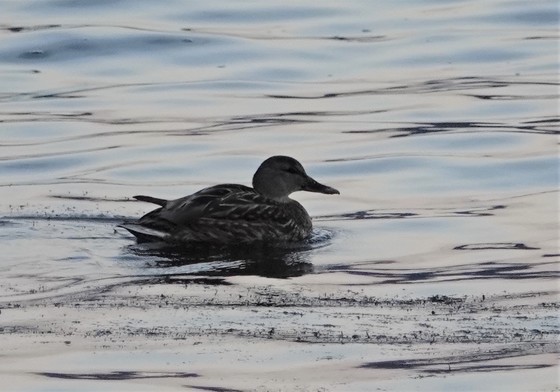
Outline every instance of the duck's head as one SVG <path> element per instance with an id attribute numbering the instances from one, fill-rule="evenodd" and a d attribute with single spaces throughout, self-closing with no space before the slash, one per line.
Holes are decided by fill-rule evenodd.
<path id="1" fill-rule="evenodd" d="M 269 198 L 279 201 L 287 201 L 290 194 L 297 191 L 305 191 L 322 193 L 327 194 L 339 194 L 339 191 L 331 187 L 319 183 L 311 177 L 307 175 L 303 167 L 296 159 L 286 156 L 273 156 L 264 161 L 260 166 L 253 177 L 253 188 L 259 193 Z"/>

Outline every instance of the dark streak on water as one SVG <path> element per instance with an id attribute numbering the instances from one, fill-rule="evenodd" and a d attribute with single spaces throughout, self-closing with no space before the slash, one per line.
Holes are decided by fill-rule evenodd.
<path id="1" fill-rule="evenodd" d="M 401 268 L 397 269 L 361 269 L 359 263 L 351 267 L 333 265 L 326 268 L 324 272 L 344 272 L 351 275 L 374 277 L 380 279 L 379 284 L 404 284 L 425 283 L 434 281 L 441 282 L 453 282 L 475 280 L 486 280 L 505 279 L 509 280 L 552 279 L 560 278 L 560 273 L 557 268 L 558 262 L 543 262 L 539 263 L 532 261 L 528 263 L 517 263 L 513 264 L 496 262 L 485 262 L 477 264 L 457 265 L 451 267 L 423 269 L 417 268 L 410 270 Z M 363 263 L 370 266 L 370 263 Z"/>
<path id="2" fill-rule="evenodd" d="M 518 348 L 511 348 L 497 351 L 483 352 L 474 355 L 472 354 L 460 356 L 419 359 L 403 360 L 382 361 L 367 363 L 359 366 L 368 369 L 413 369 L 426 374 L 444 374 L 461 373 L 478 372 L 511 371 L 550 367 L 550 364 L 501 365 L 487 365 L 488 360 L 497 360 L 505 358 L 513 358 L 525 355 L 531 350 L 526 348 L 522 351 Z M 543 352 L 535 344 L 532 349 L 536 352 Z"/>
<path id="3" fill-rule="evenodd" d="M 116 372 L 102 373 L 58 373 L 50 372 L 36 373 L 37 375 L 54 378 L 73 380 L 94 380 L 105 381 L 110 380 L 117 381 L 128 380 L 143 379 L 166 378 L 184 378 L 199 377 L 199 375 L 195 373 L 157 372 L 159 373 L 151 372 L 121 371 L 114 371 Z"/>

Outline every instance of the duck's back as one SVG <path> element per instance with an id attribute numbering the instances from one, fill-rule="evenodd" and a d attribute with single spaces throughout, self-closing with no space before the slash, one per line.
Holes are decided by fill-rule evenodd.
<path id="1" fill-rule="evenodd" d="M 146 197 L 138 197 L 142 200 L 151 201 L 162 206 L 147 214 L 135 222 L 122 225 L 139 238 L 146 240 L 154 239 L 185 243 L 194 242 L 204 242 L 222 244 L 246 243 L 258 241 L 297 241 L 308 237 L 311 231 L 311 220 L 305 209 L 296 201 L 279 202 L 262 196 L 252 188 L 236 184 L 221 184 L 204 189 L 189 196 L 174 200 L 168 201 Z"/>

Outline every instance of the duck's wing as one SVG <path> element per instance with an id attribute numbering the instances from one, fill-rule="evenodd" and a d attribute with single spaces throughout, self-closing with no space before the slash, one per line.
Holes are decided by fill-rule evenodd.
<path id="1" fill-rule="evenodd" d="M 285 223 L 293 217 L 286 208 L 278 208 L 280 203 L 276 202 L 257 193 L 251 188 L 236 184 L 222 184 L 204 189 L 194 194 L 180 199 L 169 201 L 164 207 L 154 210 L 140 219 L 137 223 L 146 224 L 158 228 L 162 225 L 188 226 L 196 224 L 200 220 L 208 221 L 251 222 Z"/>
<path id="2" fill-rule="evenodd" d="M 169 202 L 159 213 L 160 217 L 178 225 L 182 225 L 194 222 L 203 217 L 209 217 L 221 210 L 228 209 L 224 204 L 229 200 L 238 200 L 243 203 L 249 203 L 252 196 L 260 196 L 251 188 L 237 184 L 222 184 L 203 189 L 189 196 Z"/>
<path id="3" fill-rule="evenodd" d="M 139 235 L 148 239 L 165 239 L 170 236 L 186 241 L 233 242 L 237 241 L 269 238 L 290 239 L 294 238 L 299 239 L 306 236 L 311 227 L 311 222 L 306 212 L 300 204 L 294 201 L 287 204 L 274 201 L 257 193 L 252 188 L 235 184 L 222 184 L 204 189 L 192 195 L 180 199 L 168 201 L 165 205 L 145 215 L 137 221 L 121 225 L 140 239 Z"/>
<path id="4" fill-rule="evenodd" d="M 220 199 L 219 202 L 209 204 L 205 212 L 191 228 L 195 229 L 187 232 L 180 232 L 177 237 L 181 239 L 201 241 L 219 242 L 232 244 L 244 242 L 276 240 L 283 241 L 296 241 L 304 239 L 310 234 L 312 226 L 310 217 L 301 204 L 295 201 L 278 202 L 262 196 L 251 189 L 247 192 L 241 191 L 229 194 Z"/>
<path id="5" fill-rule="evenodd" d="M 251 202 L 253 196 L 260 196 L 253 189 L 243 185 L 235 184 L 222 184 L 203 189 L 191 195 L 175 200 L 171 200 L 161 204 L 151 200 L 152 198 L 143 195 L 140 200 L 153 202 L 163 206 L 145 215 L 136 222 L 136 223 L 158 227 L 162 224 L 166 225 L 170 224 L 180 226 L 193 223 L 202 217 L 212 216 L 214 213 L 223 214 L 229 208 L 222 204 L 227 200 L 237 200 L 243 204 L 247 204 Z"/>
<path id="6" fill-rule="evenodd" d="M 179 199 L 171 200 L 167 200 L 143 195 L 133 196 L 137 200 L 153 203 L 162 206 L 142 216 L 139 220 L 125 222 L 119 226 L 125 228 L 133 234 L 140 240 L 152 240 L 163 239 L 172 233 L 177 231 L 178 227 L 185 226 L 196 222 L 202 217 L 207 215 L 209 210 L 214 210 L 215 206 L 219 205 L 221 200 L 229 195 L 240 193 L 247 194 L 254 192 L 251 188 L 237 184 L 222 184 L 203 189 L 191 195 Z"/>
<path id="7" fill-rule="evenodd" d="M 288 217 L 283 213 L 284 209 L 278 208 L 279 203 L 265 197 L 255 192 L 252 188 L 246 190 L 240 190 L 225 195 L 208 204 L 200 218 L 208 220 L 234 221 L 257 222 L 255 221 L 270 222 L 286 220 Z"/>

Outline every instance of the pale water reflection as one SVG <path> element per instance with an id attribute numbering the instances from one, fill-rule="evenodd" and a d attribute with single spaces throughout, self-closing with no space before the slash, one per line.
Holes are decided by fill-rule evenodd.
<path id="1" fill-rule="evenodd" d="M 202 3 L 129 1 L 25 0 L 3 4 L 0 47 L 0 336 L 3 351 L 0 370 L 4 384 L 14 390 L 79 389 L 135 390 L 139 388 L 265 390 L 283 380 L 277 389 L 330 390 L 446 390 L 453 389 L 550 390 L 557 385 L 558 291 L 558 8 L 555 1 L 524 3 L 511 0 L 438 2 L 332 1 L 292 3 L 219 1 Z M 115 227 L 124 220 L 142 216 L 149 207 L 130 198 L 138 193 L 173 199 L 219 183 L 249 183 L 260 161 L 277 153 L 296 157 L 312 176 L 342 191 L 340 197 L 294 194 L 314 218 L 315 237 L 301 248 L 201 249 L 152 248 L 138 243 Z"/>

